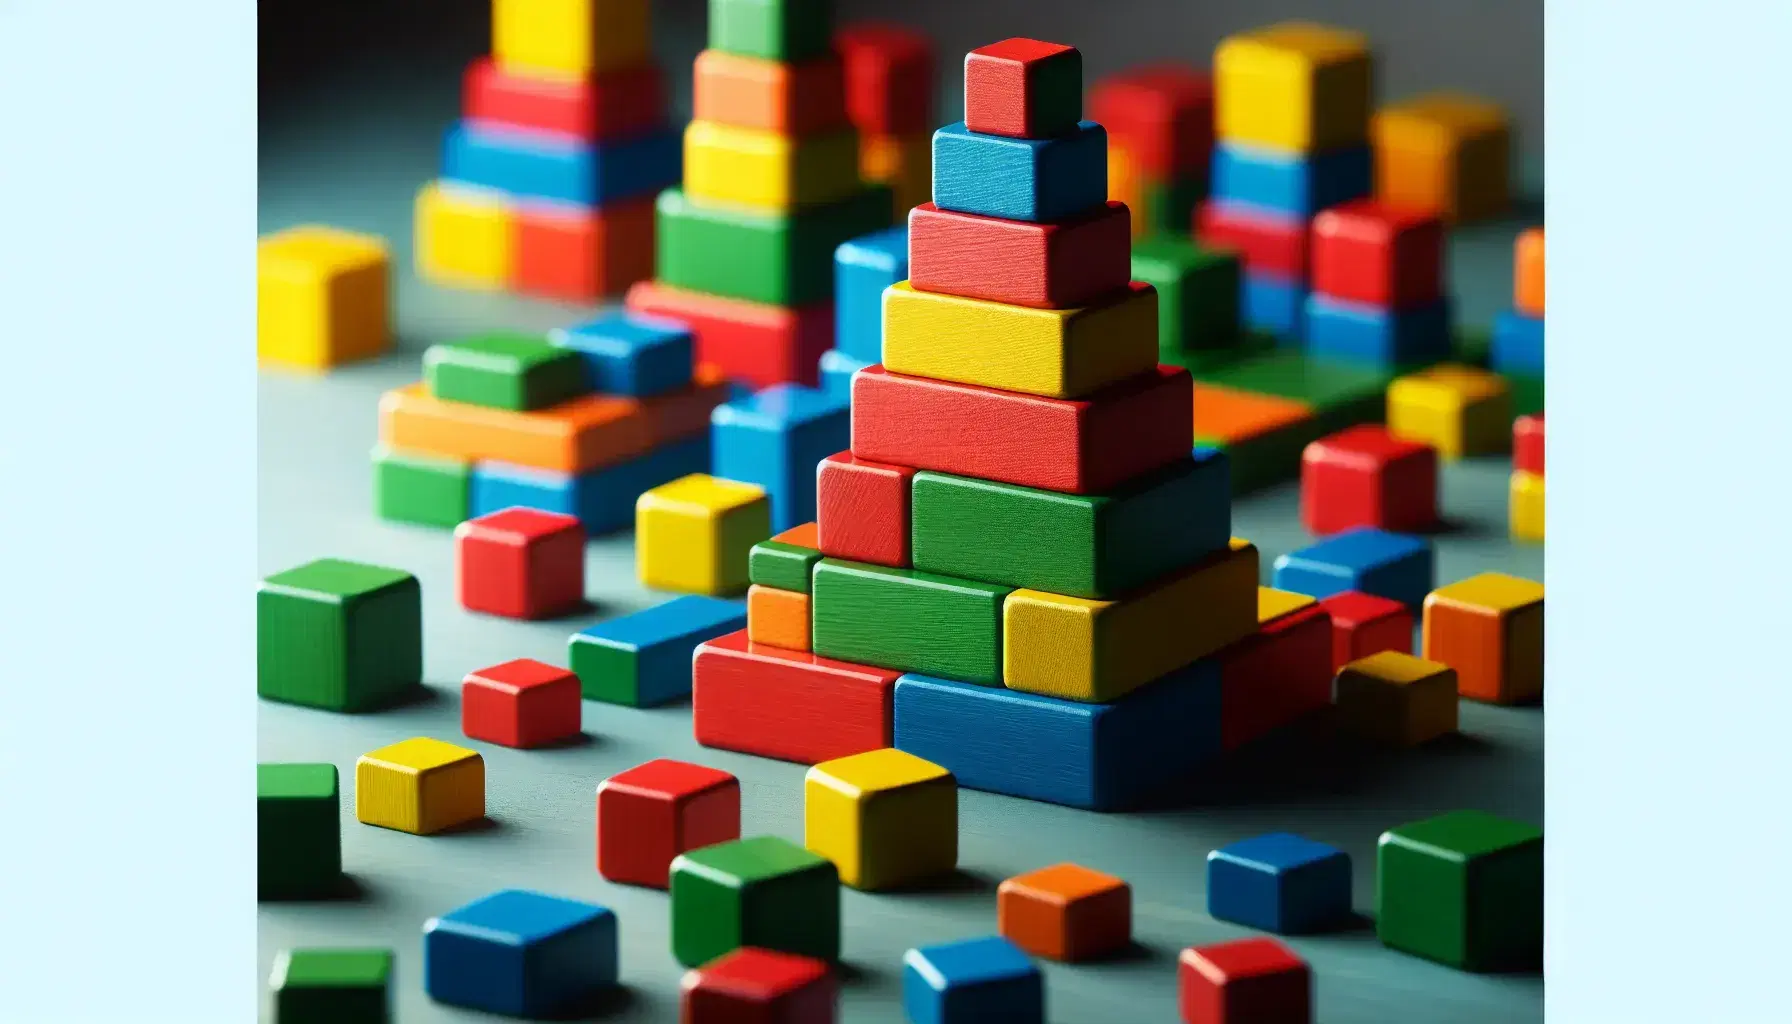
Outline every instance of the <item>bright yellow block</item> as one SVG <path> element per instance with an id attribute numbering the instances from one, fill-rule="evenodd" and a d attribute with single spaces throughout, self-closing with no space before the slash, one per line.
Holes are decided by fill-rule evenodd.
<path id="1" fill-rule="evenodd" d="M 1445 460 L 1509 451 L 1513 418 L 1511 390 L 1505 379 L 1484 369 L 1445 363 L 1395 380 L 1386 391 L 1387 421 L 1390 432 L 1399 437 L 1429 445 Z"/>
<path id="2" fill-rule="evenodd" d="M 356 816 L 362 823 L 423 835 L 476 821 L 485 815 L 485 766 L 478 752 L 434 739 L 418 737 L 379 749 L 359 757 L 356 767 Z"/>
<path id="3" fill-rule="evenodd" d="M 702 474 L 691 474 L 646 492 L 636 502 L 637 571 L 642 584 L 652 589 L 717 596 L 736 593 L 748 587 L 748 557 L 752 546 L 771 537 L 769 499 L 761 487 Z"/>
<path id="4" fill-rule="evenodd" d="M 635 68 L 652 60 L 650 0 L 492 0 L 493 54 L 504 70 L 531 76 L 576 80 L 597 73 Z"/>
<path id="5" fill-rule="evenodd" d="M 859 141 L 859 175 L 867 182 L 886 185 L 893 191 L 896 224 L 906 224 L 910 209 L 931 200 L 932 177 L 931 168 L 931 133 L 921 133 L 904 136 L 862 135 Z"/>
<path id="6" fill-rule="evenodd" d="M 1336 677 L 1335 698 L 1339 727 L 1371 741 L 1401 747 L 1416 745 L 1458 731 L 1459 711 L 1456 671 L 1446 665 L 1395 651 L 1384 651 L 1346 664 Z"/>
<path id="7" fill-rule="evenodd" d="M 1288 22 L 1227 38 L 1218 45 L 1214 58 L 1216 132 L 1220 140 L 1233 144 L 1254 145 L 1289 153 L 1305 153 L 1361 144 L 1367 139 L 1372 98 L 1372 62 L 1367 39 L 1359 33 L 1303 22 Z"/>
<path id="8" fill-rule="evenodd" d="M 692 121 L 684 134 L 684 192 L 695 201 L 739 205 L 772 213 L 841 200 L 860 189 L 858 138 L 853 131 L 798 137 L 706 121 Z"/>
<path id="9" fill-rule="evenodd" d="M 299 226 L 260 239 L 257 252 L 257 353 L 259 362 L 317 371 L 384 352 L 389 344 L 389 256 L 383 239 L 324 226 Z"/>
<path id="10" fill-rule="evenodd" d="M 1450 222 L 1471 222 L 1504 213 L 1510 198 L 1510 128 L 1507 114 L 1498 104 L 1465 94 L 1444 92 L 1430 94 L 1383 108 L 1374 114 L 1371 125 L 1378 199 L 1391 204 L 1433 213 Z"/>
<path id="11" fill-rule="evenodd" d="M 1545 478 L 1541 475 L 1523 471 L 1516 471 L 1510 476 L 1509 523 L 1511 537 L 1516 540 L 1541 543 L 1545 541 Z"/>
<path id="12" fill-rule="evenodd" d="M 515 213 L 500 195 L 478 190 L 446 186 L 439 182 L 428 183 L 418 194 L 415 211 L 415 244 L 418 274 L 425 279 L 446 286 L 488 290 L 504 290 L 513 278 L 517 231 Z"/>
<path id="13" fill-rule="evenodd" d="M 1152 587 L 1121 600 L 1097 601 L 1020 588 L 1010 593 L 1003 605 L 1004 684 L 1012 689 L 1085 702 L 1111 702 L 1142 685 L 1246 637 L 1257 629 L 1257 551 L 1248 546 L 1219 554 Z"/>
<path id="14" fill-rule="evenodd" d="M 1258 625 L 1262 625 L 1317 603 L 1317 599 L 1311 596 L 1259 586 L 1257 592 L 1257 607 Z"/>
<path id="15" fill-rule="evenodd" d="M 1054 398 L 1082 398 L 1106 385 L 1153 369 L 1157 361 L 1157 296 L 1152 286 L 1134 281 L 1128 294 L 1096 305 L 1067 309 L 1037 309 L 915 290 L 905 280 L 884 291 L 883 365 L 891 372 L 984 386 Z"/>
<path id="16" fill-rule="evenodd" d="M 957 784 L 948 770 L 900 750 L 881 749 L 817 764 L 808 770 L 804 786 L 804 843 L 809 850 L 835 863 L 843 884 L 863 890 L 890 888 L 945 875 L 957 865 Z"/>

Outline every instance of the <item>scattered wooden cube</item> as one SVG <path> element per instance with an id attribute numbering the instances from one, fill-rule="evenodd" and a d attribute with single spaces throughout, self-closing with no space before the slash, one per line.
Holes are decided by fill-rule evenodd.
<path id="1" fill-rule="evenodd" d="M 515 506 L 461 523 L 454 531 L 458 597 L 462 606 L 471 611 L 519 619 L 549 618 L 575 610 L 583 603 L 585 531 L 575 516 Z"/>
<path id="2" fill-rule="evenodd" d="M 1348 663 L 1338 671 L 1335 688 L 1339 728 L 1370 741 L 1397 747 L 1414 746 L 1458 731 L 1458 673 L 1448 666 L 1396 651 L 1384 651 Z"/>
<path id="3" fill-rule="evenodd" d="M 956 869 L 958 848 L 957 785 L 950 771 L 897 749 L 882 749 L 819 763 L 809 769 L 804 782 L 804 844 L 810 851 L 834 861 L 841 883 L 862 890 L 886 889 L 939 878 Z"/>
<path id="4" fill-rule="evenodd" d="M 616 985 L 619 959 L 617 921 L 614 912 L 601 906 L 525 890 L 503 890 L 426 921 L 423 930 L 424 989 L 432 1000 L 449 1005 L 511 1016 L 541 1018 L 575 1009 L 595 994 Z"/>
<path id="5" fill-rule="evenodd" d="M 1043 1024 L 1045 999 L 1043 976 L 1038 967 L 1015 944 L 1001 937 L 983 937 L 911 949 L 903 955 L 903 1008 L 911 1024 L 979 1024 L 996 1020 L 1016 1024 Z"/>
<path id="6" fill-rule="evenodd" d="M 1389 947 L 1465 970 L 1480 971 L 1533 969 L 1541 964 L 1543 937 L 1543 836 L 1540 829 L 1479 811 L 1455 811 L 1383 832 L 1378 846 L 1375 919 L 1378 936 Z"/>
<path id="7" fill-rule="evenodd" d="M 573 672 L 524 657 L 467 674 L 462 683 L 462 731 L 468 738 L 515 748 L 541 747 L 571 739 L 580 734 L 582 713 L 579 679 Z"/>
<path id="8" fill-rule="evenodd" d="M 1351 863 L 1347 854 L 1329 845 L 1288 833 L 1273 833 L 1236 842 L 1211 852 L 1207 860 L 1207 888 L 1208 914 L 1217 919 L 1281 934 L 1301 934 L 1325 930 L 1346 921 L 1351 912 Z"/>
<path id="9" fill-rule="evenodd" d="M 1452 224 L 1483 220 L 1504 212 L 1510 201 L 1510 129 L 1506 112 L 1495 103 L 1458 93 L 1433 93 L 1376 110 L 1370 127 L 1376 157 L 1375 178 L 1378 198 L 1391 204 L 1433 213 Z"/>
<path id="10" fill-rule="evenodd" d="M 384 353 L 390 345 L 389 255 L 383 239 L 329 227 L 311 225 L 292 228 L 260 239 L 257 249 L 257 352 L 260 363 L 317 371 Z"/>
<path id="11" fill-rule="evenodd" d="M 405 571 L 333 559 L 322 559 L 267 577 L 257 590 L 258 692 L 263 698 L 336 711 L 357 712 L 375 709 L 415 691 L 421 684 L 422 662 L 421 596 L 417 579 Z"/>
<path id="12" fill-rule="evenodd" d="M 1541 698 L 1544 682 L 1544 587 L 1541 583 L 1491 571 L 1437 589 L 1425 599 L 1421 632 L 1424 657 L 1455 669 L 1462 697 L 1500 704 L 1524 703 Z"/>
<path id="13" fill-rule="evenodd" d="M 388 1024 L 392 1019 L 391 981 L 394 954 L 388 949 L 303 948 L 280 951 L 275 959 L 269 983 L 273 999 L 272 1024 Z"/>
<path id="14" fill-rule="evenodd" d="M 324 763 L 264 763 L 257 765 L 258 818 L 258 896 L 262 899 L 306 898 L 327 895 L 340 883 L 342 874 L 339 779 L 335 765 Z"/>
<path id="15" fill-rule="evenodd" d="M 356 818 L 363 823 L 424 836 L 475 822 L 485 815 L 485 768 L 482 756 L 474 751 L 430 738 L 420 737 L 399 742 L 360 756 L 356 766 Z"/>
<path id="16" fill-rule="evenodd" d="M 674 958 L 687 967 L 699 967 L 741 946 L 755 946 L 832 962 L 838 959 L 841 927 L 839 874 L 831 861 L 779 837 L 759 836 L 704 847 L 678 855 L 670 866 L 671 941 Z"/>
<path id="17" fill-rule="evenodd" d="M 687 973 L 681 985 L 681 1024 L 835 1024 L 838 990 L 827 963 L 812 958 L 745 946 Z"/>
<path id="18" fill-rule="evenodd" d="M 1345 591 L 1325 597 L 1320 603 L 1330 616 L 1333 630 L 1333 673 L 1351 661 L 1384 651 L 1412 652 L 1414 625 L 1413 615 L 1401 602 L 1358 591 Z"/>
<path id="19" fill-rule="evenodd" d="M 1511 388 L 1506 379 L 1480 368 L 1451 364 L 1441 364 L 1394 380 L 1387 388 L 1387 428 L 1393 436 L 1432 446 L 1443 459 L 1453 461 L 1464 457 L 1504 453 L 1509 447 L 1513 407 Z"/>
<path id="20" fill-rule="evenodd" d="M 1006 879 L 999 885 L 997 904 L 998 931 L 1005 938 L 1034 956 L 1065 962 L 1093 960 L 1119 952 L 1131 943 L 1132 895 L 1129 884 L 1118 878 L 1072 863 L 1062 863 Z"/>
<path id="21" fill-rule="evenodd" d="M 596 799 L 597 870 L 609 881 L 666 889 L 671 863 L 679 854 L 740 838 L 740 784 L 733 775 L 717 769 L 669 759 L 656 759 L 614 775 L 598 785 Z"/>
<path id="22" fill-rule="evenodd" d="M 1273 1021 L 1277 1024 L 1311 1024 L 1313 983 L 1310 970 L 1301 958 L 1275 939 L 1257 938 L 1183 949 L 1179 959 L 1179 1003 L 1183 1024 L 1248 1024 Z"/>
<path id="23" fill-rule="evenodd" d="M 1310 443 L 1303 451 L 1300 492 L 1301 520 L 1310 532 L 1324 536 L 1357 527 L 1375 527 L 1396 532 L 1419 532 L 1438 522 L 1438 453 L 1427 445 L 1394 437 L 1384 426 L 1367 424 L 1352 427 Z"/>

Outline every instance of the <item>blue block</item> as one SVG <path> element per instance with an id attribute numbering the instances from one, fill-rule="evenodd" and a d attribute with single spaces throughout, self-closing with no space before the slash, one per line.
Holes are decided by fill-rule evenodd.
<path id="1" fill-rule="evenodd" d="M 691 693 L 692 663 L 695 648 L 701 643 L 746 628 L 745 602 L 688 594 L 647 609 L 593 625 L 572 636 L 571 644 L 589 643 L 625 652 L 635 659 L 636 706 L 657 706 L 688 697 Z"/>
<path id="2" fill-rule="evenodd" d="M 1273 275 L 1246 271 L 1240 275 L 1240 316 L 1249 330 L 1271 334 L 1289 345 L 1297 344 L 1304 334 L 1304 305 L 1308 294 L 1305 281 L 1285 279 Z"/>
<path id="3" fill-rule="evenodd" d="M 1499 373 L 1529 376 L 1543 376 L 1545 363 L 1545 322 L 1543 318 L 1530 317 L 1514 311 L 1504 311 L 1496 318 L 1492 335 L 1490 359 L 1491 368 Z"/>
<path id="4" fill-rule="evenodd" d="M 1210 852 L 1207 865 L 1208 914 L 1217 919 L 1279 934 L 1292 935 L 1320 931 L 1343 923 L 1351 914 L 1352 869 L 1349 855 L 1328 845 L 1286 833 L 1275 833 L 1244 840 Z"/>
<path id="5" fill-rule="evenodd" d="M 1198 445 L 1191 450 L 1195 468 L 1191 483 L 1196 496 L 1186 507 L 1189 530 L 1196 536 L 1214 538 L 1211 548 L 1215 552 L 1227 549 L 1231 535 L 1231 475 L 1228 455 L 1220 449 Z"/>
<path id="6" fill-rule="evenodd" d="M 1253 147 L 1217 143 L 1213 155 L 1210 193 L 1214 198 L 1244 203 L 1303 219 L 1331 206 L 1370 195 L 1372 156 L 1369 146 L 1351 147 L 1314 155 L 1290 155 Z"/>
<path id="7" fill-rule="evenodd" d="M 746 399 L 717 407 L 710 416 L 714 474 L 725 479 L 755 484 L 765 489 L 769 497 L 774 534 L 815 519 L 817 466 L 820 461 L 850 446 L 850 419 L 848 399 L 819 389 L 782 383 L 763 390 Z"/>
<path id="8" fill-rule="evenodd" d="M 835 269 L 836 349 L 866 364 L 881 363 L 882 319 L 882 296 L 885 289 L 909 277 L 907 226 L 897 226 L 842 243 L 835 251 Z"/>
<path id="9" fill-rule="evenodd" d="M 440 1003 L 513 1016 L 544 1016 L 569 1009 L 616 983 L 618 971 L 618 939 L 616 915 L 604 907 L 523 890 L 505 890 L 483 898 L 427 922 L 423 928 L 424 987 L 430 998 Z"/>
<path id="10" fill-rule="evenodd" d="M 1044 1024 L 1045 1001 L 1043 975 L 1029 957 L 1008 939 L 991 936 L 911 949 L 903 955 L 903 1009 L 910 1024 Z"/>
<path id="11" fill-rule="evenodd" d="M 692 381 L 694 361 L 692 331 L 681 321 L 616 310 L 572 327 L 552 331 L 547 338 L 552 344 L 578 352 L 584 359 L 592 387 L 596 392 L 637 397 L 652 397 L 686 388 Z"/>
<path id="12" fill-rule="evenodd" d="M 857 371 L 871 364 L 858 359 L 838 349 L 829 349 L 822 354 L 819 365 L 821 388 L 828 393 L 850 401 L 852 377 Z"/>
<path id="13" fill-rule="evenodd" d="M 1450 357 L 1452 347 L 1450 304 L 1445 298 L 1428 305 L 1398 312 L 1371 305 L 1341 300 L 1315 292 L 1306 298 L 1304 335 L 1307 350 L 1312 356 L 1387 367 L 1433 362 Z"/>
<path id="14" fill-rule="evenodd" d="M 613 143 L 593 145 L 538 133 L 463 121 L 450 130 L 445 142 L 442 178 L 450 181 L 495 190 L 518 198 L 550 200 L 590 207 L 651 194 L 677 182 L 682 174 L 682 142 L 677 132 L 668 130 Z"/>
<path id="15" fill-rule="evenodd" d="M 1107 810 L 1128 807 L 1218 755 L 1220 748 L 1220 673 L 1217 661 L 1206 659 L 1184 667 L 1109 704 L 1093 704 L 912 674 L 899 678 L 894 697 L 894 746 L 947 768 L 964 787 L 1088 809 Z"/>
<path id="16" fill-rule="evenodd" d="M 569 474 L 493 462 L 476 463 L 472 471 L 470 489 L 470 516 L 475 517 L 518 506 L 576 516 L 589 536 L 598 536 L 627 528 L 633 525 L 636 501 L 646 491 L 690 474 L 710 471 L 710 438 L 706 432 L 662 447 L 625 462 L 579 474 Z"/>
<path id="17" fill-rule="evenodd" d="M 1351 589 L 1403 602 L 1417 615 L 1434 584 L 1432 544 L 1421 538 L 1392 533 L 1368 526 L 1333 535 L 1301 550 L 1279 556 L 1274 565 L 1272 587 L 1322 599 Z"/>
<path id="18" fill-rule="evenodd" d="M 940 209 L 1010 220 L 1037 222 L 1055 221 L 1102 206 L 1107 200 L 1107 131 L 1096 122 L 1082 121 L 1075 132 L 1046 139 L 1023 139 L 972 133 L 960 122 L 938 129 L 933 136 L 933 201 Z"/>

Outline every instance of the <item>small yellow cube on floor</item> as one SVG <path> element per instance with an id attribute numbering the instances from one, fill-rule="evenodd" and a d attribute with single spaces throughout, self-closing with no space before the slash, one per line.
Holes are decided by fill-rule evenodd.
<path id="1" fill-rule="evenodd" d="M 531 77 L 582 79 L 593 74 L 639 67 L 652 59 L 650 0 L 492 0 L 493 54 L 503 69 Z"/>
<path id="2" fill-rule="evenodd" d="M 497 193 L 431 181 L 418 193 L 414 216 L 415 249 L 418 275 L 428 281 L 444 286 L 489 291 L 505 290 L 512 281 L 515 267 L 518 229 L 516 214 L 506 199 Z"/>
<path id="3" fill-rule="evenodd" d="M 1288 22 L 1225 38 L 1214 52 L 1216 134 L 1225 143 L 1260 146 L 1285 153 L 1308 153 L 1364 144 L 1368 137 L 1373 85 L 1372 61 L 1367 38 L 1359 33 L 1303 22 Z"/>
<path id="4" fill-rule="evenodd" d="M 431 834 L 480 820 L 485 814 L 485 766 L 478 752 L 424 736 L 396 743 L 361 756 L 356 765 L 356 816 L 363 823 L 420 835 Z"/>
<path id="5" fill-rule="evenodd" d="M 1396 651 L 1385 651 L 1345 664 L 1336 677 L 1335 701 L 1340 728 L 1372 742 L 1400 747 L 1414 746 L 1457 731 L 1459 718 L 1458 676 L 1449 666 Z"/>
<path id="6" fill-rule="evenodd" d="M 385 352 L 390 343 L 389 256 L 383 239 L 325 226 L 307 225 L 282 231 L 259 240 L 257 256 L 257 349 L 259 362 L 299 369 L 320 370 Z"/>
<path id="7" fill-rule="evenodd" d="M 1545 541 L 1545 478 L 1541 475 L 1523 471 L 1516 471 L 1510 476 L 1509 519 L 1510 535 L 1514 540 L 1541 543 Z"/>
<path id="8" fill-rule="evenodd" d="M 956 779 L 945 768 L 896 749 L 881 749 L 817 764 L 808 770 L 804 786 L 804 845 L 811 851 L 834 862 L 843 884 L 862 890 L 887 889 L 938 878 L 956 869 L 958 844 Z"/>
<path id="9" fill-rule="evenodd" d="M 1457 672 L 1461 697 L 1498 704 L 1526 703 L 1541 697 L 1544 684 L 1544 586 L 1540 582 L 1489 571 L 1440 588 L 1428 595 L 1422 609 L 1421 636 L 1423 657 L 1451 666 Z"/>
<path id="10" fill-rule="evenodd" d="M 1506 379 L 1481 368 L 1446 363 L 1396 379 L 1386 391 L 1387 427 L 1397 437 L 1429 445 L 1445 460 L 1506 452 L 1510 447 L 1513 417 L 1511 389 Z"/>
<path id="11" fill-rule="evenodd" d="M 1497 104 L 1472 96 L 1449 92 L 1430 94 L 1377 110 L 1371 124 L 1377 196 L 1385 203 L 1432 213 L 1451 223 L 1467 223 L 1500 215 L 1510 202 L 1511 138 L 1508 114 Z"/>
<path id="12" fill-rule="evenodd" d="M 692 121 L 684 134 L 684 190 L 692 200 L 744 206 L 766 212 L 784 212 L 843 199 L 861 189 L 858 137 L 852 130 L 802 137 L 705 121 Z"/>
<path id="13" fill-rule="evenodd" d="M 644 586 L 658 590 L 715 596 L 738 593 L 748 587 L 748 559 L 752 546 L 771 537 L 770 504 L 763 487 L 701 474 L 691 474 L 641 494 L 636 507 L 636 542 L 639 579 Z"/>

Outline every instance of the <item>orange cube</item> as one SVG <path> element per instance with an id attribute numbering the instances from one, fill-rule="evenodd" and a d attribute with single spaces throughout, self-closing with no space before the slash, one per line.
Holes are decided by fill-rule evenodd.
<path id="1" fill-rule="evenodd" d="M 1545 231 L 1543 227 L 1534 227 L 1520 233 L 1515 245 L 1515 267 L 1514 304 L 1519 313 L 1540 319 L 1545 316 Z"/>
<path id="2" fill-rule="evenodd" d="M 747 597 L 748 638 L 751 643 L 768 645 L 789 650 L 807 652 L 811 650 L 810 595 L 755 584 L 749 587 Z"/>
<path id="3" fill-rule="evenodd" d="M 1132 899 L 1129 885 L 1121 879 L 1071 863 L 1063 863 L 1004 880 L 998 888 L 998 932 L 1033 956 L 1068 962 L 1094 959 L 1119 951 L 1131 942 Z"/>
<path id="4" fill-rule="evenodd" d="M 906 224 L 909 210 L 931 200 L 932 187 L 931 134 L 923 133 L 914 135 L 896 136 L 861 134 L 859 146 L 860 176 L 865 182 L 889 186 L 894 194 L 895 224 Z"/>
<path id="5" fill-rule="evenodd" d="M 1378 110 L 1372 120 L 1376 198 L 1388 204 L 1435 214 L 1450 223 L 1470 223 L 1504 213 L 1510 198 L 1511 135 L 1507 113 L 1498 105 L 1476 97 L 1448 92 L 1425 95 Z"/>
<path id="6" fill-rule="evenodd" d="M 693 119 L 795 136 L 830 132 L 848 127 L 844 93 L 844 73 L 840 57 L 832 54 L 806 61 L 791 63 L 759 59 L 707 49 L 695 58 L 693 82 Z"/>
<path id="7" fill-rule="evenodd" d="M 655 225 L 654 198 L 650 196 L 589 209 L 546 204 L 523 207 L 518 212 L 514 287 L 520 294 L 584 304 L 620 294 L 634 283 L 653 277 L 655 258 Z"/>
<path id="8" fill-rule="evenodd" d="M 1544 588 L 1541 583 L 1490 571 L 1432 591 L 1423 604 L 1421 635 L 1424 658 L 1456 669 L 1460 697 L 1498 704 L 1526 703 L 1540 698 L 1543 690 L 1544 636 Z"/>

